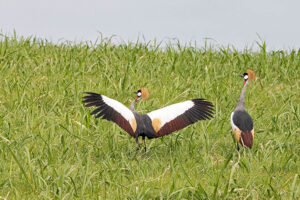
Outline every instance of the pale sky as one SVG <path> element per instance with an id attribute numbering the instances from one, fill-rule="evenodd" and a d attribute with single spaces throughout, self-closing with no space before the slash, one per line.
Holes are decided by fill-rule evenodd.
<path id="1" fill-rule="evenodd" d="M 260 41 L 258 35 L 266 42 L 269 50 L 288 49 L 300 49 L 300 0 L 189 0 L 79 0 L 0 0 L 0 33 L 11 35 L 14 29 L 19 36 L 34 36 L 47 39 L 56 42 L 66 40 L 70 40 L 78 42 L 85 40 L 95 41 L 100 31 L 106 38 L 116 34 L 119 41 L 137 41 L 138 37 L 144 36 L 147 41 L 151 40 L 166 41 L 170 38 L 176 38 L 183 44 L 196 41 L 198 46 L 203 46 L 205 38 L 211 38 L 210 42 L 218 46 L 232 45 L 236 48 L 241 50 L 247 47 L 256 47 L 255 41 Z"/>

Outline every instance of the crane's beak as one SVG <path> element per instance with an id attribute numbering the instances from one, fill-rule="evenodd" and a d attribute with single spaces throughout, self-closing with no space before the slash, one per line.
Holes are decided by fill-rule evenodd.
<path id="1" fill-rule="evenodd" d="M 239 75 L 240 77 L 244 77 L 244 75 Z"/>
<path id="2" fill-rule="evenodd" d="M 137 94 L 139 92 L 135 91 L 133 93 Z"/>

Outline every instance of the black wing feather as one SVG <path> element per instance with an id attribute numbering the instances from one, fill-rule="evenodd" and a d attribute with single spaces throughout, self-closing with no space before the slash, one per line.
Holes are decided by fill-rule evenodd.
<path id="1" fill-rule="evenodd" d="M 179 130 L 200 120 L 204 120 L 208 119 L 213 118 L 214 111 L 213 110 L 213 104 L 205 99 L 193 99 L 194 106 L 192 107 L 188 110 L 174 119 L 167 123 L 157 132 L 156 137 L 160 137 L 166 135 L 167 135 L 175 131 Z"/>

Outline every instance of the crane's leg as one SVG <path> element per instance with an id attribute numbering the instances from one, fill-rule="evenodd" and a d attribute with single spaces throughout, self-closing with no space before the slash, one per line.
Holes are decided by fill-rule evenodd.
<path id="1" fill-rule="evenodd" d="M 237 143 L 237 151 L 239 151 L 240 150 L 238 141 Z"/>
<path id="2" fill-rule="evenodd" d="M 143 137 L 144 147 L 145 152 L 146 152 L 146 148 L 145 137 Z"/>
<path id="3" fill-rule="evenodd" d="M 140 148 L 140 144 L 138 140 L 138 137 L 136 137 L 136 142 L 138 146 L 137 148 L 137 152 Z"/>

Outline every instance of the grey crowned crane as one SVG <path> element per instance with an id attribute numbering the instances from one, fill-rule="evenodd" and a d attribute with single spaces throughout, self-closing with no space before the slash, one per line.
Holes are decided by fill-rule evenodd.
<path id="1" fill-rule="evenodd" d="M 239 100 L 235 108 L 234 112 L 232 112 L 231 117 L 231 125 L 233 130 L 233 134 L 234 134 L 237 141 L 237 150 L 239 150 L 239 144 L 243 145 L 241 146 L 246 146 L 251 149 L 253 144 L 254 136 L 254 128 L 253 121 L 251 117 L 246 110 L 245 105 L 245 94 L 247 86 L 249 82 L 250 81 L 254 80 L 255 76 L 254 72 L 251 70 L 247 70 L 247 72 L 240 76 L 244 78 L 244 86 L 241 93 Z"/>
<path id="2" fill-rule="evenodd" d="M 82 97 L 86 107 L 96 106 L 95 110 L 91 112 L 91 115 L 95 115 L 96 118 L 101 117 L 106 120 L 114 122 L 131 136 L 135 138 L 139 149 L 140 147 L 138 136 L 143 138 L 145 152 L 146 150 L 145 136 L 150 139 L 161 137 L 183 128 L 200 120 L 205 120 L 213 117 L 213 104 L 205 99 L 194 99 L 171 105 L 151 112 L 147 114 L 140 114 L 136 112 L 134 107 L 136 102 L 140 101 L 142 99 L 146 100 L 149 96 L 148 89 L 142 88 L 135 92 L 137 96 L 128 108 L 121 103 L 104 95 L 90 92 L 86 92 L 87 96 Z"/>

